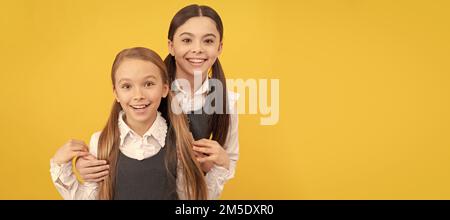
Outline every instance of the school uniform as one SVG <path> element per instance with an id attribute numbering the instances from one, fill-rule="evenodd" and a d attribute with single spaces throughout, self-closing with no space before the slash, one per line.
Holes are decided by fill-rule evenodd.
<path id="1" fill-rule="evenodd" d="M 147 132 L 141 137 L 128 127 L 123 118 L 124 113 L 122 111 L 119 116 L 118 125 L 120 132 L 120 140 L 114 199 L 187 199 L 183 181 L 180 162 L 178 161 L 176 169 L 176 182 L 170 181 L 168 170 L 165 168 L 164 159 L 169 147 L 174 147 L 173 144 L 168 144 L 167 136 L 168 128 L 166 121 L 158 111 L 156 120 Z M 192 97 L 175 82 L 174 91 L 183 111 L 187 114 L 190 128 L 194 139 L 209 138 L 211 134 L 209 123 L 212 117 L 204 112 L 200 114 L 194 114 L 194 112 L 199 113 L 205 103 L 205 99 L 210 87 L 207 79 Z M 238 117 L 234 111 L 230 116 L 230 126 L 224 148 L 227 152 L 230 160 L 229 169 L 214 165 L 204 178 L 208 189 L 208 199 L 218 199 L 226 182 L 234 177 L 239 148 L 237 129 Z M 50 171 L 53 182 L 58 191 L 64 199 L 98 199 L 98 184 L 89 182 L 79 183 L 74 175 L 71 162 L 59 166 L 51 160 L 50 165 Z M 101 132 L 97 132 L 92 135 L 90 143 L 90 153 L 96 156 L 98 140 Z M 237 96 L 233 93 L 228 93 L 229 99 L 229 106 L 233 108 Z"/>

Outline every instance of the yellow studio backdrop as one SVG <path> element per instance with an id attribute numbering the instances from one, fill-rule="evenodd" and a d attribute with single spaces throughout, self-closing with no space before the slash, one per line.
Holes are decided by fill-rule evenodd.
<path id="1" fill-rule="evenodd" d="M 92 133 L 101 129 L 107 119 L 113 99 L 110 81 L 110 70 L 114 57 L 121 49 L 136 46 L 143 46 L 155 49 L 164 58 L 167 54 L 167 33 L 170 20 L 177 11 L 190 3 L 207 4 L 217 10 L 223 19 L 225 29 L 224 52 L 220 58 L 227 77 L 231 79 L 280 79 L 280 121 L 274 126 L 260 126 L 261 114 L 240 114 L 239 134 L 240 138 L 240 157 L 235 178 L 226 184 L 222 199 L 450 199 L 450 13 L 450 3 L 446 1 L 335 0 L 303 1 L 125 1 L 13 0 L 0 2 L 0 101 L 0 199 L 60 199 L 49 175 L 49 160 L 60 146 L 71 138 L 81 139 L 88 143 Z"/>

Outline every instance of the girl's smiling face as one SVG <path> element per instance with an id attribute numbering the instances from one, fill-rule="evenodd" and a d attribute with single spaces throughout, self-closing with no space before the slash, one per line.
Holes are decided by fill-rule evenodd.
<path id="1" fill-rule="evenodd" d="M 217 29 L 216 24 L 210 17 L 193 17 L 189 19 L 175 31 L 173 41 L 169 41 L 169 51 L 171 55 L 175 57 L 177 70 L 177 75 L 181 74 L 181 76 L 189 77 L 194 75 L 194 72 L 201 71 L 203 76 L 205 76 L 216 60 L 221 53 L 222 49 L 222 44 L 219 33 Z"/>
<path id="2" fill-rule="evenodd" d="M 114 93 L 117 100 L 120 104 L 126 115 L 126 121 L 130 127 L 146 125 L 151 125 L 156 118 L 158 108 L 162 98 L 167 96 L 169 88 L 167 84 L 163 82 L 160 69 L 156 65 L 151 62 L 138 59 L 125 58 L 115 72 Z"/>

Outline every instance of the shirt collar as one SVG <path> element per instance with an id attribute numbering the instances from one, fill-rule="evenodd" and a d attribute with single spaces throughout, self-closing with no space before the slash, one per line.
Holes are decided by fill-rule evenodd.
<path id="1" fill-rule="evenodd" d="M 200 88 L 195 91 L 194 95 L 198 95 L 208 93 L 210 89 L 209 84 L 209 78 L 206 78 L 202 84 Z M 175 79 L 173 85 L 174 83 L 174 88 L 172 89 L 176 92 L 182 92 L 184 94 L 191 94 L 187 91 L 183 90 L 179 82 L 178 83 L 178 79 Z"/>
<path id="2" fill-rule="evenodd" d="M 163 147 L 165 146 L 165 140 L 167 132 L 167 125 L 166 120 L 162 117 L 160 112 L 157 112 L 157 116 L 153 124 L 152 125 L 143 136 L 144 139 L 151 137 L 151 136 L 155 138 L 159 144 Z M 124 110 L 119 113 L 118 125 L 120 133 L 120 146 L 122 146 L 124 142 L 125 138 L 127 138 L 127 136 L 132 135 L 138 136 L 125 122 L 123 119 L 124 114 Z"/>

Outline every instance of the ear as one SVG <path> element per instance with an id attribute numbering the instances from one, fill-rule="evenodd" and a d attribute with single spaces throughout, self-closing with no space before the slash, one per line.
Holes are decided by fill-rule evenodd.
<path id="1" fill-rule="evenodd" d="M 173 41 L 169 40 L 168 41 L 168 47 L 169 53 L 173 56 L 174 56 L 174 52 Z"/>
<path id="2" fill-rule="evenodd" d="M 120 101 L 118 97 L 116 89 L 114 87 L 113 91 L 115 98 L 118 103 L 120 103 Z"/>
<path id="3" fill-rule="evenodd" d="M 218 50 L 218 54 L 221 55 L 223 48 L 223 42 L 220 42 Z"/>
<path id="4" fill-rule="evenodd" d="M 165 98 L 167 97 L 169 90 L 169 85 L 168 84 L 164 84 L 163 87 L 162 97 Z"/>

